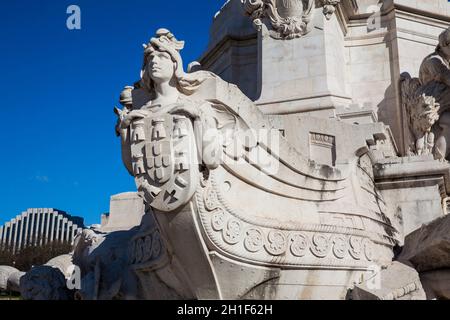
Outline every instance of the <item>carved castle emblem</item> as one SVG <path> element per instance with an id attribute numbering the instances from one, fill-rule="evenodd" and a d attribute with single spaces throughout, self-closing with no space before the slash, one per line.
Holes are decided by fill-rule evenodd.
<path id="1" fill-rule="evenodd" d="M 247 14 L 252 17 L 254 24 L 259 31 L 265 21 L 269 21 L 272 28 L 269 32 L 272 37 L 278 39 L 292 39 L 300 37 L 306 34 L 310 31 L 309 25 L 315 4 L 315 0 L 243 0 L 244 7 Z"/>
<path id="2" fill-rule="evenodd" d="M 133 166 L 133 171 L 138 188 L 146 200 L 153 208 L 165 212 L 170 212 L 187 203 L 194 194 L 198 179 L 197 154 L 194 132 L 191 120 L 184 116 L 167 114 L 154 114 L 133 123 L 131 135 Z"/>

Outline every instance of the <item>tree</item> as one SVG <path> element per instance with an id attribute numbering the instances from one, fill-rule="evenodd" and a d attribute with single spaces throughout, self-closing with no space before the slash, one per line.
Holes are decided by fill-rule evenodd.
<path id="1" fill-rule="evenodd" d="M 73 246 L 68 242 L 54 241 L 39 245 L 39 238 L 34 244 L 31 244 L 17 252 L 13 253 L 12 248 L 7 246 L 0 248 L 0 265 L 6 265 L 14 267 L 19 270 L 26 272 L 30 270 L 33 266 L 42 265 L 46 263 L 53 258 L 70 252 Z"/>

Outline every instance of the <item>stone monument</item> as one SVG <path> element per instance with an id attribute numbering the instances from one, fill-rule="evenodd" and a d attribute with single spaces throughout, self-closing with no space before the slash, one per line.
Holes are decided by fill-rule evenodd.
<path id="1" fill-rule="evenodd" d="M 76 299 L 447 299 L 450 289 L 438 281 L 449 278 L 449 267 L 447 199 L 450 192 L 450 167 L 448 163 L 448 108 L 450 92 L 450 31 L 446 30 L 450 20 L 450 5 L 444 0 L 413 3 L 401 0 L 379 1 L 361 0 L 229 0 L 214 18 L 209 46 L 198 63 L 190 64 L 190 72 L 184 72 L 181 54 L 184 45 L 168 29 L 159 29 L 144 47 L 141 77 L 134 85 L 125 87 L 120 96 L 123 109 L 115 108 L 118 119 L 115 130 L 121 141 L 124 166 L 135 179 L 137 192 L 113 196 L 110 215 L 99 228 L 85 229 L 77 239 L 69 262 L 81 270 L 81 287 L 71 292 Z M 40 298 L 66 297 L 67 292 L 59 293 L 59 281 L 41 283 L 59 268 L 48 262 L 49 270 L 33 270 L 20 278 L 20 286 Z M 412 45 L 417 47 L 408 62 L 404 55 Z M 439 47 L 421 64 L 416 62 L 433 51 L 437 42 Z M 416 64 L 420 70 L 418 79 L 404 72 L 415 72 Z M 18 275 L 18 271 L 5 268 L 5 273 Z"/>

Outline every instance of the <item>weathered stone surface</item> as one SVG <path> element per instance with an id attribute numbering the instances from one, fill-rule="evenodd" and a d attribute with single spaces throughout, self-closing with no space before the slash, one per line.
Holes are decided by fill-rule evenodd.
<path id="1" fill-rule="evenodd" d="M 39 266 L 35 267 L 20 278 L 20 292 L 23 299 L 28 300 L 69 300 L 73 294 L 69 290 L 67 287 L 66 280 L 63 273 L 58 268 L 54 268 L 50 266 Z"/>
<path id="2" fill-rule="evenodd" d="M 364 279 L 352 292 L 353 299 L 421 299 L 425 297 L 417 271 L 410 266 L 392 260 L 406 233 L 418 225 L 443 215 L 447 210 L 442 204 L 450 193 L 449 164 L 432 158 L 439 143 L 432 138 L 446 136 L 435 130 L 444 123 L 440 99 L 417 96 L 413 79 L 404 96 L 404 110 L 400 104 L 399 71 L 414 68 L 435 46 L 448 18 L 433 14 L 433 19 L 417 19 L 419 4 L 397 6 L 398 1 L 385 2 L 381 11 L 374 12 L 372 26 L 359 23 L 369 4 L 377 5 L 378 1 L 352 1 L 230 0 L 215 17 L 211 41 L 201 66 L 195 62 L 186 74 L 180 52 L 184 46 L 168 29 L 159 29 L 144 47 L 141 77 L 134 85 L 125 87 L 120 96 L 121 109 L 114 108 L 118 117 L 115 129 L 121 140 L 121 155 L 126 169 L 135 180 L 137 192 L 114 196 L 111 200 L 111 215 L 103 218 L 102 226 L 83 231 L 74 244 L 72 260 L 82 271 L 81 288 L 75 296 L 80 299 L 344 299 L 350 287 Z M 60 297 L 61 273 L 58 268 L 32 271 L 24 285 L 33 297 Z M 415 156 L 402 159 L 408 145 L 404 112 L 408 112 L 415 131 Z M 445 288 L 436 288 L 431 276 L 423 275 L 433 295 L 445 296 Z M 371 279 L 367 279 L 367 272 L 387 265 Z M 438 254 L 429 247 L 419 254 Z M 391 125 L 392 129 L 377 121 L 377 116 Z M 430 6 L 425 15 L 435 11 L 436 6 Z"/>
<path id="3" fill-rule="evenodd" d="M 442 204 L 443 200 L 450 191 L 450 166 L 448 163 L 434 160 L 432 154 L 412 157 L 394 158 L 385 159 L 378 161 L 374 168 L 374 173 L 377 187 L 386 200 L 395 210 L 397 219 L 396 223 L 397 228 L 401 231 L 402 235 L 406 235 L 421 227 L 422 225 L 444 216 L 446 212 Z M 400 243 L 403 244 L 403 238 Z"/>
<path id="4" fill-rule="evenodd" d="M 25 273 L 21 272 L 15 268 L 7 266 L 0 266 L 0 290 L 4 291 L 7 290 L 18 292 L 19 290 L 19 281 L 20 277 Z"/>
<path id="5" fill-rule="evenodd" d="M 426 272 L 420 273 L 420 278 L 428 299 L 437 299 L 450 300 L 450 269 L 443 269 L 439 270 L 432 271 Z"/>
<path id="6" fill-rule="evenodd" d="M 350 123 L 379 120 L 390 126 L 401 154 L 406 155 L 409 144 L 400 97 L 402 88 L 397 84 L 402 72 L 410 72 L 412 77 L 417 77 L 423 58 L 433 52 L 438 42 L 439 33 L 448 28 L 450 5 L 446 0 L 415 1 L 403 0 L 389 1 L 365 0 L 343 1 L 317 1 L 309 24 L 312 30 L 298 38 L 285 41 L 273 41 L 271 21 L 263 21 L 257 33 L 252 26 L 255 16 L 245 16 L 245 8 L 240 4 L 241 0 L 230 0 L 216 16 L 212 25 L 209 46 L 200 61 L 205 68 L 215 72 L 228 82 L 234 83 L 267 114 L 291 114 L 307 113 L 326 118 L 336 116 Z M 257 5 L 267 1 L 248 1 L 257 8 L 256 12 L 264 11 L 264 7 Z M 328 21 L 323 14 L 328 11 L 331 2 L 335 10 Z M 281 0 L 276 7 L 282 7 Z"/>
<path id="7" fill-rule="evenodd" d="M 101 227 L 102 231 L 106 232 L 124 230 L 128 230 L 139 225 L 145 212 L 145 208 L 143 200 L 136 192 L 127 192 L 112 196 L 110 200 L 110 211 L 106 221 L 105 220 Z"/>
<path id="8" fill-rule="evenodd" d="M 361 130 L 363 134 L 355 143 L 336 147 L 336 138 L 356 133 L 351 125 L 324 121 L 322 130 L 308 133 L 310 154 L 302 148 L 297 149 L 282 137 L 269 117 L 260 112 L 253 103 L 236 88 L 209 72 L 183 73 L 180 52 L 183 46 L 168 30 L 161 29 L 145 48 L 142 79 L 130 92 L 127 86 L 120 96 L 132 99 L 121 99 L 124 109 L 115 111 L 119 117 L 118 128 L 122 141 L 122 155 L 126 168 L 134 177 L 140 194 L 153 212 L 146 213 L 157 221 L 156 231 L 143 222 L 131 242 L 129 262 L 140 280 L 150 287 L 155 278 L 147 273 L 149 267 L 163 280 L 155 285 L 173 288 L 159 291 L 159 295 L 169 297 L 214 298 L 226 296 L 231 299 L 249 297 L 261 299 L 294 299 L 301 297 L 316 299 L 328 291 L 328 297 L 343 298 L 349 284 L 360 275 L 361 269 L 391 261 L 397 233 L 392 224 L 393 216 L 374 186 L 372 167 L 377 158 L 396 155 L 386 127 L 373 125 Z M 326 278 L 324 268 L 338 267 L 343 271 Z M 242 269 L 247 269 L 254 277 L 239 277 Z M 153 298 L 152 290 L 136 294 Z M 158 255 L 152 256 L 157 237 Z M 305 266 L 318 268 L 314 272 L 305 270 Z M 230 278 L 240 279 L 230 287 Z M 270 289 L 274 295 L 265 294 Z M 366 151 L 356 152 L 365 147 Z"/>
<path id="9" fill-rule="evenodd" d="M 435 220 L 428 224 L 423 226 L 417 230 L 406 236 L 405 243 L 400 256 L 398 258 L 399 261 L 409 261 L 420 273 L 433 270 L 444 269 L 450 268 L 450 215 L 445 215 L 447 216 Z"/>
<path id="10" fill-rule="evenodd" d="M 65 275 L 65 278 L 69 278 L 72 274 L 73 268 L 72 270 L 73 262 L 73 258 L 72 254 L 66 254 L 54 258 L 48 261 L 45 265 L 48 266 L 59 269 L 61 273 Z"/>
<path id="11" fill-rule="evenodd" d="M 351 292 L 350 298 L 354 300 L 425 300 L 426 298 L 425 293 L 420 282 L 419 275 L 415 269 L 402 263 L 394 262 L 393 263 L 372 276 L 365 282 L 354 287 Z"/>

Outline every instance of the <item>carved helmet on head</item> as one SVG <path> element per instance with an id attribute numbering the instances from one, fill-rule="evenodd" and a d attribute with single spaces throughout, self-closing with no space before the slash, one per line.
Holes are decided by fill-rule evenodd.
<path id="1" fill-rule="evenodd" d="M 150 55 L 154 52 L 157 51 L 167 52 L 170 56 L 175 65 L 175 75 L 177 79 L 183 78 L 185 74 L 183 68 L 182 58 L 181 57 L 180 52 L 184 47 L 184 41 L 178 41 L 172 33 L 166 29 L 162 28 L 157 30 L 155 37 L 151 38 L 148 44 L 144 44 L 144 57 L 143 66 L 141 72 L 141 78 L 144 85 L 147 89 L 151 90 L 152 86 L 150 76 L 147 74 L 146 69 L 149 62 Z"/>
<path id="2" fill-rule="evenodd" d="M 185 73 L 183 67 L 183 63 L 180 52 L 184 47 L 184 41 L 178 41 L 175 37 L 169 30 L 163 28 L 156 31 L 156 36 L 151 38 L 148 44 L 144 44 L 144 60 L 141 72 L 141 86 L 145 88 L 151 92 L 153 89 L 153 82 L 147 70 L 150 56 L 154 51 L 158 51 L 167 52 L 170 56 L 175 65 L 174 72 L 175 77 L 177 80 L 177 87 L 179 91 L 186 95 L 192 95 L 204 81 L 209 78 L 217 78 L 216 75 L 208 71 L 198 71 L 191 73 Z"/>

